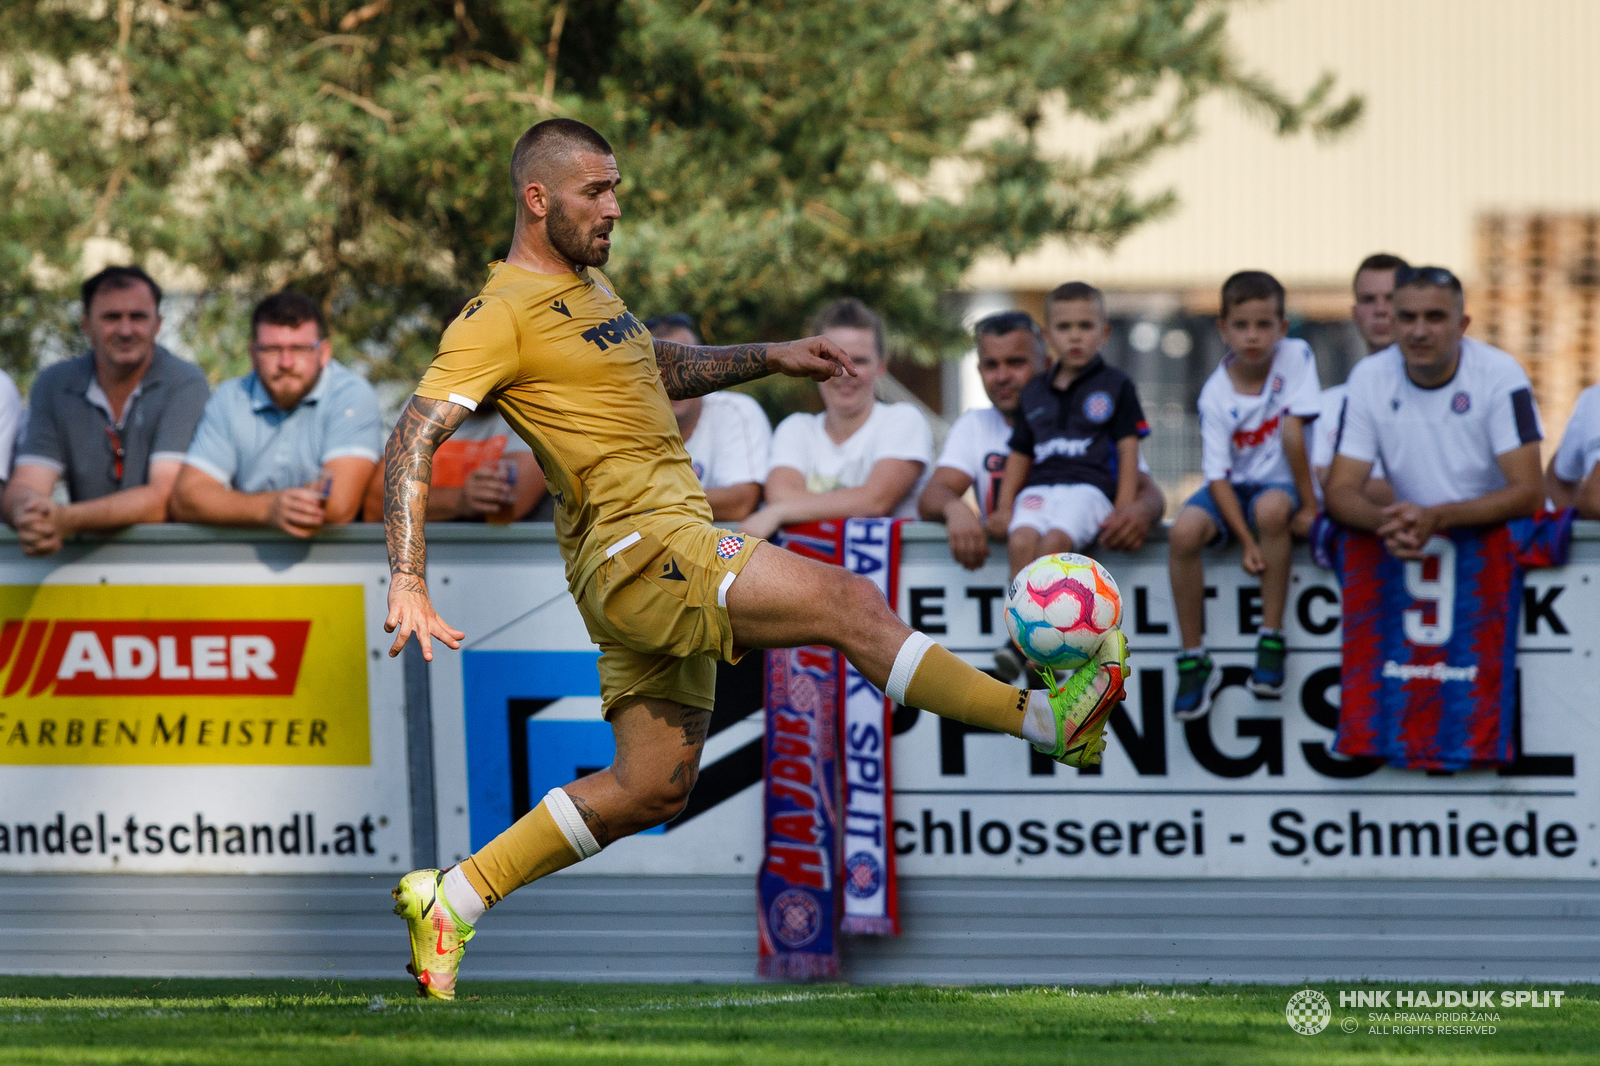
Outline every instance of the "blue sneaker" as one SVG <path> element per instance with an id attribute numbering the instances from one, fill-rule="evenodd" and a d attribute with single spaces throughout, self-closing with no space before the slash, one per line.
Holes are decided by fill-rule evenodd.
<path id="1" fill-rule="evenodd" d="M 1281 699 L 1285 683 L 1286 646 L 1283 637 L 1277 634 L 1263 634 L 1258 641 L 1256 656 L 1256 664 L 1251 676 L 1250 687 L 1256 698 L 1274 700 Z"/>
<path id="2" fill-rule="evenodd" d="M 1178 690 L 1174 700 L 1173 711 L 1175 719 L 1185 722 L 1203 717 L 1209 710 L 1214 695 L 1221 682 L 1220 672 L 1216 671 L 1211 657 L 1206 652 L 1199 655 L 1188 654 L 1179 656 L 1177 661 L 1178 679 Z"/>

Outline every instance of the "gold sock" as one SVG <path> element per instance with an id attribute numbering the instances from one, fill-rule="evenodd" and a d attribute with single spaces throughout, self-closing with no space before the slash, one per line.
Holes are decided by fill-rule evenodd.
<path id="1" fill-rule="evenodd" d="M 557 825 L 546 800 L 519 819 L 485 846 L 459 864 L 467 879 L 487 907 L 491 907 L 516 889 L 578 862 L 582 857 Z"/>
<path id="2" fill-rule="evenodd" d="M 1003 683 L 969 665 L 944 648 L 918 633 L 913 633 L 901 655 L 920 653 L 921 658 L 904 689 L 904 697 L 899 702 L 968 724 L 1020 737 L 1028 696 L 1027 691 Z M 892 696 L 896 678 L 891 674 L 890 688 Z M 913 642 L 925 643 L 925 650 L 919 649 Z M 896 671 L 903 666 L 897 658 Z"/>

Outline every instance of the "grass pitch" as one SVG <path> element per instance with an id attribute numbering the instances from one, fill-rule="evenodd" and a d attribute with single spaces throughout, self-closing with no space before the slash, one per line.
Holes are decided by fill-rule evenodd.
<path id="1" fill-rule="evenodd" d="M 420 1003 L 407 983 L 384 981 L 161 980 L 0 977 L 0 1064 L 341 1064 L 570 1063 L 593 1064 L 755 1064 L 781 1066 L 862 1063 L 925 1066 L 984 1064 L 1210 1064 L 1244 1066 L 1313 1063 L 1594 1063 L 1600 1060 L 1600 986 L 1570 986 L 1560 1009 L 1502 1009 L 1492 1034 L 1393 1035 L 1370 1032 L 1368 1011 L 1334 1008 L 1332 1025 L 1316 1036 L 1300 1036 L 1284 1020 L 1291 987 L 1223 986 L 1043 988 L 643 985 L 467 982 L 455 1004 Z M 1338 986 L 1316 985 L 1335 1003 Z M 1356 1032 L 1344 1032 L 1346 1017 L 1357 1020 Z"/>

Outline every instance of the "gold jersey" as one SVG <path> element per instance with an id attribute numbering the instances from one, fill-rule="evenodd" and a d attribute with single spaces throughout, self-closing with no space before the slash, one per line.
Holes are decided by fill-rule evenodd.
<path id="1" fill-rule="evenodd" d="M 593 268 L 555 275 L 533 273 L 501 261 L 492 265 L 488 283 L 445 331 L 434 360 L 415 393 L 475 409 L 483 402 L 494 401 L 510 426 L 533 448 L 557 505 L 555 526 L 571 589 L 580 592 L 611 546 L 634 534 L 644 523 L 663 531 L 689 523 L 711 524 L 711 511 L 687 453 L 658 370 L 650 334 L 628 310 L 605 276 Z"/>

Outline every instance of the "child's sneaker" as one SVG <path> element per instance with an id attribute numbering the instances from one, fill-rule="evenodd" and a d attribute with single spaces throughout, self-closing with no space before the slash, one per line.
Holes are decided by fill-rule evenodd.
<path id="1" fill-rule="evenodd" d="M 1220 683 L 1221 677 L 1208 653 L 1180 655 L 1177 660 L 1178 688 L 1173 707 L 1174 717 L 1180 721 L 1190 721 L 1204 716 L 1209 710 L 1212 699 Z"/>
<path id="2" fill-rule="evenodd" d="M 1256 664 L 1251 676 L 1250 689 L 1258 698 L 1276 700 L 1282 697 L 1285 679 L 1286 644 L 1281 634 L 1262 634 L 1258 641 L 1256 653 Z"/>

